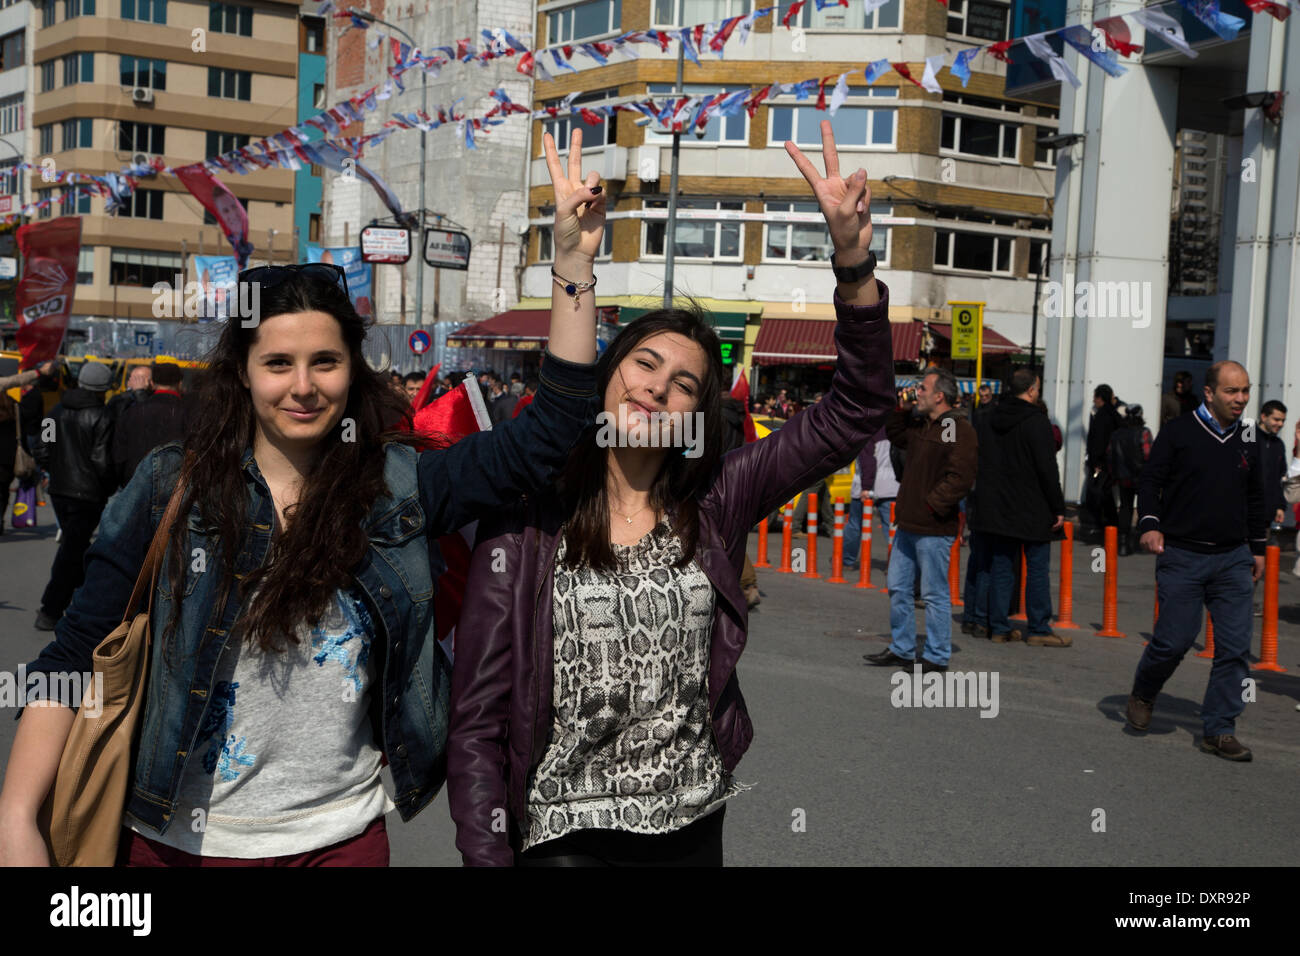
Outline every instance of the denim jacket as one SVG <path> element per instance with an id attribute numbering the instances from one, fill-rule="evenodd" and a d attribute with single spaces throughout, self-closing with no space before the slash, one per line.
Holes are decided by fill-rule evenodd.
<path id="1" fill-rule="evenodd" d="M 394 802 L 405 821 L 432 801 L 444 782 L 451 666 L 436 639 L 433 598 L 445 567 L 437 539 L 550 482 L 596 409 L 595 366 L 569 363 L 547 353 L 536 399 L 519 417 L 443 449 L 420 452 L 395 442 L 385 446 L 385 493 L 375 501 L 365 524 L 370 541 L 366 555 L 352 571 L 354 585 L 376 623 L 376 683 L 371 692 L 370 713 L 376 741 L 386 754 L 395 784 Z M 146 701 L 126 812 L 161 835 L 173 820 L 184 767 L 195 745 L 210 701 L 215 674 L 242 604 L 236 590 L 218 607 L 223 543 L 209 537 L 196 505 L 187 518 L 191 549 L 204 548 L 204 571 L 187 562 L 184 582 L 171 582 L 165 566 L 161 571 L 151 614 L 152 652 Z M 87 553 L 85 582 L 56 628 L 56 636 L 27 672 L 90 672 L 92 649 L 121 622 L 132 587 L 176 482 L 183 450 L 177 441 L 154 450 L 105 509 L 98 538 Z M 241 576 L 262 565 L 270 549 L 275 505 L 250 448 L 241 462 L 248 494 L 248 516 L 234 571 Z M 178 591 L 184 589 L 178 628 L 165 648 L 161 638 Z"/>

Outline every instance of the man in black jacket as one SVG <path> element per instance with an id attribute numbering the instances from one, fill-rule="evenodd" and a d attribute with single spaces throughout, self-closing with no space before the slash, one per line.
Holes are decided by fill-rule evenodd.
<path id="1" fill-rule="evenodd" d="M 187 416 L 184 402 L 181 392 L 183 376 L 180 366 L 171 363 L 154 363 L 152 370 L 153 392 L 135 401 L 124 409 L 115 422 L 113 441 L 113 456 L 118 487 L 123 487 L 128 483 L 139 465 L 155 447 L 185 437 Z"/>
<path id="2" fill-rule="evenodd" d="M 1269 400 L 1261 408 L 1258 426 L 1261 460 L 1266 498 L 1266 509 L 1271 523 L 1280 524 L 1284 522 L 1286 504 L 1283 491 L 1283 482 L 1288 471 L 1287 453 L 1284 441 L 1279 436 L 1285 424 L 1287 412 L 1286 406 L 1278 400 Z"/>
<path id="3" fill-rule="evenodd" d="M 63 533 L 34 626 L 40 630 L 52 630 L 72 599 L 73 592 L 84 582 L 84 557 L 106 503 L 116 486 L 111 456 L 112 414 L 103 402 L 112 377 L 107 365 L 88 361 L 82 365 L 77 387 L 67 390 L 41 426 L 40 440 L 33 453 L 37 461 L 50 475 L 49 495 Z"/>
<path id="4" fill-rule="evenodd" d="M 1110 472 L 1107 452 L 1112 435 L 1121 423 L 1121 418 L 1114 404 L 1114 393 L 1109 385 L 1101 384 L 1094 389 L 1094 411 L 1090 421 L 1086 439 L 1086 465 L 1088 481 L 1084 486 L 1091 491 L 1086 497 L 1085 502 L 1098 530 L 1103 532 L 1106 526 L 1116 525 L 1118 520 L 1113 481 Z"/>
<path id="5" fill-rule="evenodd" d="M 995 643 L 1019 641 L 1022 633 L 1010 627 L 1007 611 L 1018 583 L 1015 572 L 1017 557 L 1023 547 L 1026 565 L 1027 643 L 1034 646 L 1068 647 L 1072 638 L 1056 634 L 1050 628 L 1051 604 L 1049 576 L 1050 544 L 1053 532 L 1063 526 L 1064 502 L 1055 455 L 1055 444 L 1050 422 L 1037 403 L 1042 385 L 1034 369 L 1019 367 L 1011 376 L 1008 395 L 977 423 L 979 465 L 973 496 L 971 527 L 982 539 L 976 589 L 984 588 L 978 577 L 988 576 L 988 622 L 975 621 L 976 627 L 987 626 Z"/>
<path id="6" fill-rule="evenodd" d="M 1200 632 L 1203 606 L 1208 608 L 1214 626 L 1215 655 L 1201 712 L 1204 733 L 1200 749 L 1234 761 L 1251 760 L 1251 751 L 1235 739 L 1235 718 L 1244 710 L 1243 689 L 1252 634 L 1251 596 L 1254 582 L 1262 576 L 1268 519 L 1259 441 L 1242 426 L 1240 417 L 1249 399 L 1250 383 L 1247 371 L 1237 362 L 1220 361 L 1207 370 L 1203 406 L 1164 425 L 1154 443 L 1139 485 L 1139 527 L 1142 547 L 1158 555 L 1156 569 L 1160 615 L 1137 669 L 1126 711 L 1128 725 L 1139 732 L 1147 730 L 1156 697 Z"/>

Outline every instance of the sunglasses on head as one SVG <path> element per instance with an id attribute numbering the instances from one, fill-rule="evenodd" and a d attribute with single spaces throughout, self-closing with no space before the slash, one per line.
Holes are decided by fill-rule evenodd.
<path id="1" fill-rule="evenodd" d="M 269 290 L 298 275 L 304 276 L 338 286 L 345 295 L 349 294 L 346 279 L 345 270 L 337 264 L 319 263 L 293 264 L 278 266 L 263 266 L 245 270 L 239 274 L 237 280 L 240 284 L 257 283 L 262 290 Z"/>

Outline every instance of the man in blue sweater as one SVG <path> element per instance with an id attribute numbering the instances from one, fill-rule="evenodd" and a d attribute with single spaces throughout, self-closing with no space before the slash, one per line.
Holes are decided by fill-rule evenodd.
<path id="1" fill-rule="evenodd" d="M 1203 729 L 1202 750 L 1231 760 L 1248 761 L 1252 755 L 1234 736 L 1235 718 L 1244 710 L 1243 683 L 1248 673 L 1247 654 L 1251 644 L 1253 583 L 1263 574 L 1265 545 L 1269 519 L 1256 429 L 1243 427 L 1240 418 L 1251 393 L 1248 372 L 1235 361 L 1220 361 L 1207 370 L 1203 405 L 1167 423 L 1160 431 L 1141 476 L 1139 490 L 1139 528 L 1142 548 L 1157 554 L 1157 583 L 1160 613 L 1153 636 L 1138 665 L 1127 707 L 1127 722 L 1134 730 L 1147 730 L 1156 696 L 1191 646 L 1200 629 L 1202 606 L 1208 607 L 1215 630 L 1215 656 L 1202 709 Z"/>

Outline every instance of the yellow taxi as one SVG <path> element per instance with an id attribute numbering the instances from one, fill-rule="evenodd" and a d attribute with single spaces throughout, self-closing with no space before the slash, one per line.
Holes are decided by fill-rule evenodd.
<path id="1" fill-rule="evenodd" d="M 109 399 L 124 391 L 131 371 L 139 365 L 151 366 L 154 362 L 175 364 L 181 367 L 183 376 L 187 384 L 191 382 L 195 371 L 203 366 L 200 362 L 176 359 L 165 355 L 148 358 L 135 358 L 113 359 L 89 355 L 64 357 L 62 361 L 65 366 L 61 371 L 59 389 L 44 394 L 46 412 L 57 404 L 63 391 L 73 386 L 83 364 L 90 362 L 109 366 L 113 376 L 107 395 Z M 17 373 L 21 355 L 20 351 L 0 351 L 0 378 Z M 9 389 L 8 394 L 16 400 L 20 397 L 20 389 Z"/>
<path id="2" fill-rule="evenodd" d="M 826 478 L 820 486 L 806 490 L 819 493 L 818 510 L 818 527 L 820 535 L 829 535 L 833 529 L 834 501 L 838 498 L 844 502 L 847 517 L 852 483 L 856 465 L 854 461 Z M 754 423 L 756 435 L 761 440 L 781 428 L 787 420 L 761 415 L 751 416 Z M 795 534 L 806 533 L 807 502 L 802 492 L 795 499 L 793 526 Z M 781 518 L 779 512 L 770 519 L 769 529 L 779 529 Z"/>

